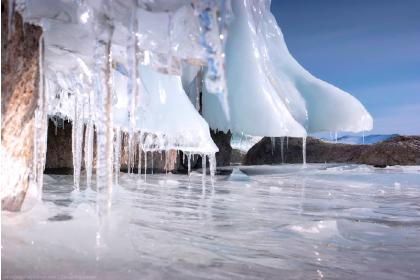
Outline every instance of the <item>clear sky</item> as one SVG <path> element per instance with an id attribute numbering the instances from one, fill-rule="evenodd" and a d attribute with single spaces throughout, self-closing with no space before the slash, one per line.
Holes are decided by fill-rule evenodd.
<path id="1" fill-rule="evenodd" d="M 317 77 L 333 84 L 352 94 L 362 102 L 374 118 L 374 128 L 371 133 L 381 133 L 420 134 L 420 0 L 272 0 L 271 8 L 284 34 L 286 42 L 291 53 L 301 65 Z"/>

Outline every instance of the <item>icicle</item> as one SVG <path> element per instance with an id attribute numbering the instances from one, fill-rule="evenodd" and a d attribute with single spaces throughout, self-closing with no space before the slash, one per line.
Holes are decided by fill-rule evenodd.
<path id="1" fill-rule="evenodd" d="M 8 39 L 10 39 L 11 38 L 14 31 L 14 13 L 15 5 L 14 0 L 8 0 Z"/>
<path id="2" fill-rule="evenodd" d="M 141 171 L 142 165 L 141 160 L 142 162 L 142 154 L 141 143 L 139 140 L 138 149 L 138 156 L 139 154 L 138 162 L 138 174 L 141 175 Z"/>
<path id="3" fill-rule="evenodd" d="M 151 155 L 151 174 L 155 173 L 154 172 L 154 153 L 152 150 Z"/>
<path id="4" fill-rule="evenodd" d="M 112 29 L 110 39 L 107 45 L 107 60 L 108 58 L 106 69 L 106 87 L 107 85 L 105 100 L 105 110 L 106 132 L 106 150 L 105 148 L 106 156 L 107 187 L 108 193 L 108 209 L 110 209 L 112 201 L 112 191 L 113 183 L 112 185 L 113 173 L 112 159 L 113 151 L 113 131 L 112 108 L 112 90 L 111 71 L 112 67 L 111 40 L 113 31 L 113 27 L 110 28 Z"/>
<path id="5" fill-rule="evenodd" d="M 306 166 L 306 137 L 303 137 L 302 140 L 302 151 L 303 161 L 303 165 Z"/>
<path id="6" fill-rule="evenodd" d="M 335 143 L 339 142 L 338 141 L 338 134 L 336 130 L 335 132 Z"/>
<path id="7" fill-rule="evenodd" d="M 365 144 L 365 132 L 363 129 L 362 134 L 362 144 Z"/>
<path id="8" fill-rule="evenodd" d="M 45 44 L 43 35 L 40 40 L 39 49 L 39 95 L 37 103 L 37 108 L 35 111 L 35 118 L 34 141 L 34 174 L 33 179 L 36 184 L 38 192 L 38 198 L 42 199 L 43 173 L 45 166 L 47 144 L 48 124 L 48 117 L 47 113 L 48 109 L 48 99 L 46 95 L 45 86 L 44 63 L 44 56 Z"/>
<path id="9" fill-rule="evenodd" d="M 276 141 L 276 138 L 274 137 L 270 137 L 271 141 L 271 148 L 272 156 L 274 153 Z"/>
<path id="10" fill-rule="evenodd" d="M 144 151 L 144 179 L 146 182 L 147 168 L 147 151 Z"/>
<path id="11" fill-rule="evenodd" d="M 120 171 L 121 153 L 121 130 L 118 126 L 115 130 L 115 134 L 114 141 L 115 139 L 114 146 L 114 159 L 113 157 L 114 162 L 115 182 L 115 184 L 118 184 L 118 180 Z"/>
<path id="12" fill-rule="evenodd" d="M 108 25 L 104 31 L 102 26 L 97 26 L 97 35 L 101 34 L 106 36 L 105 40 L 97 37 L 95 49 L 95 62 L 96 68 L 94 72 L 95 77 L 94 81 L 96 98 L 97 98 L 96 106 L 97 120 L 96 118 L 97 132 L 97 166 L 96 170 L 97 186 L 97 192 L 102 193 L 106 188 L 107 192 L 107 208 L 110 209 L 112 198 L 113 174 L 113 163 L 112 159 L 113 153 L 113 132 L 112 109 L 112 88 L 111 71 L 112 67 L 111 40 L 113 32 L 113 25 Z"/>
<path id="13" fill-rule="evenodd" d="M 89 120 L 89 122 L 86 127 L 85 136 L 85 151 L 84 149 L 85 157 L 85 165 L 87 181 L 87 187 L 89 188 L 91 185 L 92 172 L 93 160 L 93 139 L 94 129 L 92 120 Z"/>
<path id="14" fill-rule="evenodd" d="M 135 113 L 136 109 L 136 93 L 137 89 L 136 84 L 136 46 L 135 48 L 136 41 L 133 35 L 133 29 L 135 26 L 136 21 L 135 10 L 132 10 L 129 28 L 128 33 L 128 42 L 126 50 L 127 54 L 128 68 L 128 74 L 127 89 L 129 101 L 129 115 L 128 148 L 128 160 L 127 165 L 128 173 L 131 173 L 134 166 L 135 135 L 136 121 L 136 117 Z"/>
<path id="15" fill-rule="evenodd" d="M 290 137 L 286 137 L 286 152 L 288 150 L 289 138 Z"/>
<path id="16" fill-rule="evenodd" d="M 75 190 L 80 191 L 80 177 L 82 160 L 83 138 L 83 126 L 84 128 L 83 119 L 84 119 L 83 112 L 83 97 L 77 88 L 75 92 L 74 103 L 74 113 L 72 127 L 72 143 L 73 165 L 73 172 L 74 186 Z M 75 86 L 79 87 L 77 80 L 74 80 Z"/>
<path id="17" fill-rule="evenodd" d="M 168 162 L 167 157 L 167 152 L 168 151 L 164 150 L 165 156 L 165 162 L 164 166 L 165 174 L 169 173 L 166 171 L 168 171 L 167 166 Z M 185 159 L 185 154 L 183 154 L 183 155 Z M 162 161 L 162 158 L 161 159 Z"/>
<path id="18" fill-rule="evenodd" d="M 202 182 L 203 188 L 205 187 L 206 177 L 206 155 L 204 154 L 202 154 Z"/>
<path id="19" fill-rule="evenodd" d="M 284 163 L 284 137 L 280 137 L 281 153 L 281 159 L 283 165 Z"/>
<path id="20" fill-rule="evenodd" d="M 192 175 L 191 174 L 191 152 L 188 152 L 188 176 Z"/>
<path id="21" fill-rule="evenodd" d="M 216 163 L 217 165 L 215 154 L 210 154 L 209 157 L 209 166 L 211 178 L 211 183 L 214 188 L 214 181 L 216 170 Z"/>

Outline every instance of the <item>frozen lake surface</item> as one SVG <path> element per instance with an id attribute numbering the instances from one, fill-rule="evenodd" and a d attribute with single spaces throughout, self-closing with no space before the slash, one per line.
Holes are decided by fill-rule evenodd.
<path id="1" fill-rule="evenodd" d="M 43 202 L 22 213 L 2 213 L 2 278 L 61 279 L 319 279 L 420 279 L 420 167 L 394 167 L 382 169 L 357 165 L 337 165 L 309 164 L 304 168 L 300 165 L 238 167 L 231 175 L 218 175 L 213 189 L 208 176 L 204 189 L 200 173 L 192 173 L 190 180 L 187 175 L 147 175 L 147 180 L 135 174 L 121 174 L 119 185 L 115 188 L 111 210 L 98 217 L 95 201 L 97 192 L 89 189 L 78 193 L 72 192 L 73 176 L 45 176 Z"/>

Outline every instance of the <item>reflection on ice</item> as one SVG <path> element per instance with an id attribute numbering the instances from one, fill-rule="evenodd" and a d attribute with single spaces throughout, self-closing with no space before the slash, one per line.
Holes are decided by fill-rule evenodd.
<path id="1" fill-rule="evenodd" d="M 104 279 L 154 279 L 158 278 L 185 279 L 230 279 L 235 278 L 258 279 L 278 279 L 279 275 L 289 279 L 339 278 L 412 279 L 419 275 L 420 247 L 420 211 L 418 203 L 420 198 L 420 169 L 416 167 L 379 169 L 367 166 L 308 164 L 304 170 L 301 165 L 257 166 L 238 167 L 229 175 L 217 175 L 214 187 L 202 188 L 202 175 L 197 171 L 190 175 L 169 175 L 148 174 L 147 181 L 141 180 L 137 174 L 120 174 L 118 185 L 114 185 L 111 211 L 102 217 L 98 217 L 95 204 L 97 191 L 86 187 L 81 179 L 81 192 L 73 191 L 73 178 L 69 176 L 46 176 L 42 202 L 21 213 L 2 213 L 2 275 L 51 277 L 76 275 Z M 96 236 L 100 236 L 100 243 L 96 244 Z"/>

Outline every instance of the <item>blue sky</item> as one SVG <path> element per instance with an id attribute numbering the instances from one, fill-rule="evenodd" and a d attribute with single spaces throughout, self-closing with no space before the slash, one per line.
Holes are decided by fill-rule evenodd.
<path id="1" fill-rule="evenodd" d="M 362 102 L 374 118 L 374 128 L 371 133 L 381 133 L 420 134 L 420 0 L 272 0 L 271 8 L 284 34 L 286 42 L 291 53 L 306 69 L 316 76 L 349 92 Z"/>

